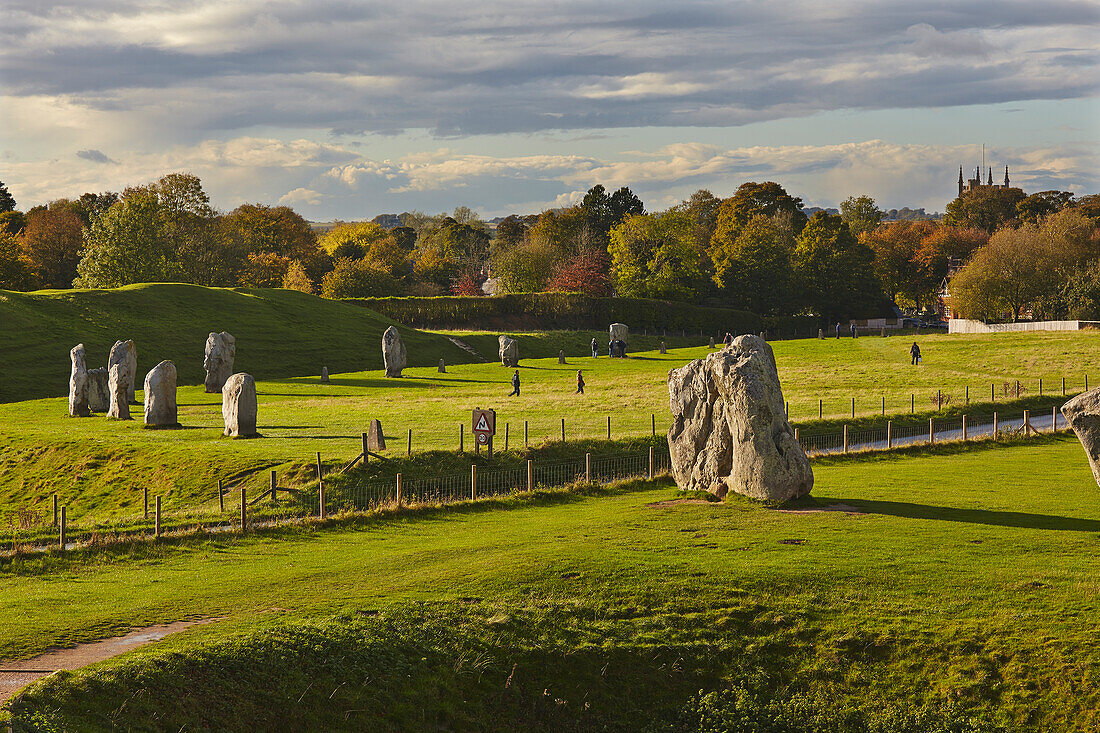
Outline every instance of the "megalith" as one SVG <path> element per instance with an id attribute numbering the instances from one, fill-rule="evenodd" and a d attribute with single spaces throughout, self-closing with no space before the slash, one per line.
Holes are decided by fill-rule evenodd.
<path id="1" fill-rule="evenodd" d="M 659 353 L 663 355 L 668 353 L 667 352 L 666 342 L 662 340 L 660 344 Z"/>
<path id="2" fill-rule="evenodd" d="M 367 449 L 372 452 L 378 452 L 386 450 L 385 438 L 382 426 L 379 419 L 372 419 L 369 425 L 367 444 Z"/>
<path id="3" fill-rule="evenodd" d="M 209 333 L 206 343 L 203 367 L 206 372 L 205 383 L 205 393 L 220 393 L 226 381 L 233 373 L 235 354 L 235 338 L 225 331 Z"/>
<path id="4" fill-rule="evenodd" d="M 397 328 L 391 325 L 383 334 L 381 342 L 383 359 L 386 377 L 400 377 L 402 372 L 406 365 L 407 353 Z"/>
<path id="5" fill-rule="evenodd" d="M 673 422 L 668 434 L 673 474 L 678 486 L 685 490 L 705 490 L 723 498 L 730 490 L 761 501 L 782 502 L 808 494 L 813 487 L 813 475 L 809 461 L 785 415 L 785 406 L 771 346 L 757 336 L 745 335 L 735 338 L 728 347 L 669 372 L 668 383 Z"/>
<path id="6" fill-rule="evenodd" d="M 519 347 L 518 340 L 502 334 L 498 339 L 499 347 L 499 355 L 503 366 L 515 368 L 519 366 Z"/>
<path id="7" fill-rule="evenodd" d="M 178 426 L 176 391 L 177 385 L 177 369 L 172 361 L 164 360 L 147 373 L 143 384 L 144 408 L 144 425 L 155 427 Z"/>
<path id="8" fill-rule="evenodd" d="M 124 341 L 116 341 L 110 352 L 107 367 L 108 371 L 116 363 L 125 362 L 126 366 L 125 374 L 128 380 L 126 384 L 126 395 L 125 399 L 127 403 L 134 403 L 136 394 L 137 360 L 135 343 L 131 340 Z"/>
<path id="9" fill-rule="evenodd" d="M 257 399 L 254 378 L 246 373 L 239 373 L 229 376 L 222 389 L 222 412 L 225 426 L 224 435 L 232 437 L 251 437 L 257 435 Z"/>
<path id="10" fill-rule="evenodd" d="M 1085 452 L 1095 479 L 1100 486 L 1100 387 L 1074 397 L 1061 406 L 1061 411 L 1078 438 Z"/>
<path id="11" fill-rule="evenodd" d="M 444 358 L 440 358 L 437 371 L 440 373 L 446 373 L 446 367 Z"/>
<path id="12" fill-rule="evenodd" d="M 564 352 L 564 350 L 559 350 L 558 361 L 559 364 L 566 364 L 566 358 Z"/>
<path id="13" fill-rule="evenodd" d="M 99 367 L 99 368 L 87 370 L 88 384 L 88 398 L 90 411 L 97 413 L 107 413 L 110 404 L 109 381 L 109 374 L 107 368 Z"/>
<path id="14" fill-rule="evenodd" d="M 628 342 L 629 338 L 629 329 L 627 325 L 620 323 L 612 323 L 609 327 L 609 341 L 613 342 L 618 341 Z"/>
<path id="15" fill-rule="evenodd" d="M 109 407 L 107 417 L 111 419 L 126 420 L 131 419 L 129 408 L 129 389 L 133 379 L 129 371 L 129 363 L 123 352 L 122 358 L 111 365 L 108 372 Z"/>
<path id="16" fill-rule="evenodd" d="M 329 374 L 327 366 L 323 366 L 321 371 L 320 380 L 323 383 L 329 383 Z"/>
<path id="17" fill-rule="evenodd" d="M 84 344 L 79 344 L 70 350 L 71 370 L 69 384 L 69 414 L 73 417 L 86 417 L 90 415 L 88 380 Z"/>

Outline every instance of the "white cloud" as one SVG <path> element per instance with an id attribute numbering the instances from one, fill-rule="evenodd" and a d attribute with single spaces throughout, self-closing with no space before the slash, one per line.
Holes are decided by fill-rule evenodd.
<path id="1" fill-rule="evenodd" d="M 321 193 L 307 188 L 300 187 L 289 191 L 278 199 L 279 204 L 293 205 L 294 204 L 306 204 L 312 206 L 316 206 L 320 204 L 323 198 Z"/>

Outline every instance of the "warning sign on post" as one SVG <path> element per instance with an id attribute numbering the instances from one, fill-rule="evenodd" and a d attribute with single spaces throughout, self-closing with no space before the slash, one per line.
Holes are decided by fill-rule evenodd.
<path id="1" fill-rule="evenodd" d="M 494 410 L 477 408 L 472 413 L 472 429 L 479 442 L 484 444 L 489 437 L 495 434 L 495 422 L 496 418 Z M 485 439 L 481 439 L 484 435 Z"/>

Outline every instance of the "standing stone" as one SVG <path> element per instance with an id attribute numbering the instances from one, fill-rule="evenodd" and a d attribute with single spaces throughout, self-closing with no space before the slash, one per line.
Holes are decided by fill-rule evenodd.
<path id="1" fill-rule="evenodd" d="M 320 381 L 323 383 L 329 383 L 329 374 L 327 366 L 323 366 L 321 372 Z"/>
<path id="2" fill-rule="evenodd" d="M 517 340 L 506 335 L 502 335 L 498 337 L 499 349 L 499 355 L 503 366 L 515 368 L 519 366 L 519 346 Z"/>
<path id="3" fill-rule="evenodd" d="M 385 438 L 382 426 L 379 419 L 372 419 L 369 426 L 367 445 L 368 450 L 375 452 L 383 451 L 386 449 Z"/>
<path id="4" fill-rule="evenodd" d="M 1064 404 L 1060 410 L 1074 431 L 1086 453 L 1095 480 L 1100 486 L 1100 387 L 1075 396 Z"/>
<path id="5" fill-rule="evenodd" d="M 205 393 L 220 393 L 226 381 L 233 372 L 235 356 L 235 338 L 225 331 L 216 333 L 211 331 L 206 342 L 203 366 L 206 372 Z"/>
<path id="6" fill-rule="evenodd" d="M 715 347 L 715 341 L 712 335 L 709 340 L 709 348 L 714 349 Z"/>
<path id="7" fill-rule="evenodd" d="M 382 336 L 382 353 L 386 377 L 400 377 L 402 370 L 406 367 L 407 353 L 396 326 L 389 326 Z"/>
<path id="8" fill-rule="evenodd" d="M 808 494 L 813 487 L 813 476 L 809 461 L 785 415 L 785 406 L 771 346 L 756 336 L 745 335 L 735 338 L 728 348 L 669 372 L 668 383 L 674 422 L 668 434 L 673 473 L 679 488 L 686 490 L 705 490 L 722 497 L 730 490 L 760 500 L 780 503 Z"/>
<path id="9" fill-rule="evenodd" d="M 114 364 L 124 361 L 127 367 L 125 372 L 128 380 L 126 387 L 126 403 L 135 403 L 137 367 L 136 347 L 131 339 L 126 341 L 116 341 L 110 352 L 107 365 L 108 371 Z"/>
<path id="10" fill-rule="evenodd" d="M 609 341 L 613 342 L 618 341 L 628 342 L 629 338 L 629 328 L 625 324 L 619 323 L 614 323 L 609 326 Z"/>
<path id="11" fill-rule="evenodd" d="M 88 383 L 88 399 L 90 411 L 97 413 L 106 413 L 109 408 L 110 401 L 109 382 L 109 374 L 106 368 L 101 367 L 87 371 Z"/>
<path id="12" fill-rule="evenodd" d="M 224 435 L 234 437 L 251 437 L 257 435 L 257 399 L 254 378 L 246 373 L 236 373 L 227 379 L 222 389 L 222 412 L 225 426 Z"/>
<path id="13" fill-rule="evenodd" d="M 818 333 L 818 339 L 822 339 L 823 340 L 825 338 L 823 329 L 819 328 Z"/>
<path id="14" fill-rule="evenodd" d="M 126 420 L 130 419 L 128 395 L 129 387 L 133 380 L 129 373 L 129 364 L 123 352 L 121 361 L 114 362 L 109 369 L 108 385 L 110 402 L 107 417 L 111 419 Z"/>
<path id="15" fill-rule="evenodd" d="M 659 352 L 661 354 L 667 354 L 667 350 L 666 345 L 664 341 L 661 341 Z"/>
<path id="16" fill-rule="evenodd" d="M 90 415 L 89 394 L 85 350 L 83 344 L 79 344 L 70 351 L 71 369 L 69 384 L 69 414 L 73 417 L 86 417 Z"/>
<path id="17" fill-rule="evenodd" d="M 177 386 L 177 371 L 173 362 L 165 359 L 147 373 L 144 382 L 144 422 L 146 426 L 164 427 L 169 426 L 178 426 L 176 390 Z"/>
<path id="18" fill-rule="evenodd" d="M 559 350 L 558 361 L 559 364 L 567 364 L 564 352 L 564 350 Z"/>
<path id="19" fill-rule="evenodd" d="M 442 357 L 439 361 L 438 369 L 438 373 L 446 373 L 445 361 Z"/>

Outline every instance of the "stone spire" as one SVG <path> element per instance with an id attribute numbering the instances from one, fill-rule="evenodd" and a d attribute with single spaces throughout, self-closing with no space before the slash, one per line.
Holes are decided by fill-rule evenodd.
<path id="1" fill-rule="evenodd" d="M 1007 188 L 1010 186 L 1009 177 L 1009 172 L 1008 165 L 1006 165 L 1005 168 L 1004 187 Z"/>

